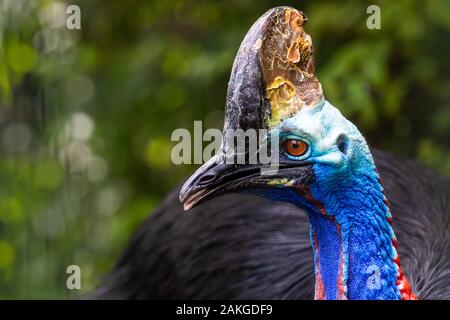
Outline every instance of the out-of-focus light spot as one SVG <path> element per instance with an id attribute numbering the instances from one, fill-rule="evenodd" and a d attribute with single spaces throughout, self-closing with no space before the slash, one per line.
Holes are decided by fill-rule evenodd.
<path id="1" fill-rule="evenodd" d="M 38 188 L 54 189 L 59 186 L 63 178 L 63 171 L 60 165 L 56 161 L 48 160 L 38 164 L 34 172 L 34 178 L 35 186 Z"/>
<path id="2" fill-rule="evenodd" d="M 30 145 L 32 139 L 31 132 L 28 126 L 22 123 L 12 123 L 3 131 L 2 140 L 5 150 L 12 153 L 21 153 L 27 151 Z"/>
<path id="3" fill-rule="evenodd" d="M 89 181 L 94 182 L 98 182 L 103 180 L 106 176 L 108 172 L 108 164 L 103 158 L 96 156 L 94 156 L 89 163 L 87 169 L 87 176 Z"/>
<path id="4" fill-rule="evenodd" d="M 88 165 L 91 160 L 92 154 L 90 149 L 85 143 L 75 142 L 68 145 L 60 151 L 60 161 L 64 164 L 68 165 L 71 172 L 77 173 L 82 172 L 86 169 Z"/>
<path id="5" fill-rule="evenodd" d="M 93 121 L 91 117 L 87 114 L 80 112 L 78 112 L 73 114 L 69 121 L 68 126 L 71 133 L 72 138 L 79 141 L 86 141 L 92 134 L 95 126 Z"/>
<path id="6" fill-rule="evenodd" d="M 171 153 L 171 145 L 170 141 L 166 138 L 155 138 L 150 140 L 147 144 L 146 153 L 146 159 L 149 165 L 156 168 L 161 169 L 166 169 L 170 167 L 172 163 L 170 155 Z"/>
<path id="7" fill-rule="evenodd" d="M 186 93 L 184 89 L 179 85 L 172 84 L 168 84 L 163 86 L 159 91 L 159 102 L 162 107 L 172 110 L 176 110 L 180 108 L 184 104 L 186 100 Z"/>
<path id="8" fill-rule="evenodd" d="M 55 28 L 64 26 L 67 18 L 66 13 L 66 9 L 67 5 L 66 5 L 61 2 L 57 1 L 49 4 L 42 9 L 39 14 L 39 19 L 42 24 L 52 28 Z"/>
<path id="9" fill-rule="evenodd" d="M 119 189 L 115 187 L 109 187 L 99 192 L 96 201 L 97 213 L 101 215 L 112 215 L 119 209 L 121 205 L 123 200 L 123 196 Z"/>
<path id="10" fill-rule="evenodd" d="M 12 265 L 15 259 L 15 251 L 14 249 L 8 242 L 0 240 L 0 268 L 4 268 L 8 267 Z"/>
<path id="11" fill-rule="evenodd" d="M 175 48 L 171 48 L 174 50 L 167 51 L 165 58 L 162 63 L 162 69 L 164 73 L 171 76 L 171 77 L 178 76 L 180 77 L 188 73 L 190 69 L 191 59 L 186 56 L 186 52 L 182 50 L 176 50 Z"/>
<path id="12" fill-rule="evenodd" d="M 12 70 L 20 73 L 24 73 L 32 69 L 37 60 L 37 53 L 32 47 L 27 44 L 15 43 L 11 43 L 7 48 L 7 59 L 8 63 Z"/>
<path id="13" fill-rule="evenodd" d="M 61 38 L 60 33 L 56 32 L 55 29 L 43 29 L 40 34 L 36 34 L 36 36 L 35 41 L 39 41 L 42 36 L 42 38 L 44 43 L 44 47 L 42 51 L 45 53 L 49 53 L 55 51 L 58 47 L 61 40 Z"/>
<path id="14" fill-rule="evenodd" d="M 218 59 L 216 59 L 210 55 L 206 54 L 201 54 L 192 59 L 191 66 L 192 73 L 192 77 L 199 78 L 206 78 L 212 73 L 219 62 Z"/>
<path id="15" fill-rule="evenodd" d="M 93 250 L 107 250 L 111 245 L 112 240 L 114 239 L 108 229 L 109 225 L 105 224 L 99 224 L 96 228 L 96 232 L 90 235 L 89 240 L 90 238 L 91 245 Z M 83 267 L 83 271 L 84 273 L 84 269 Z"/>
<path id="16" fill-rule="evenodd" d="M 34 218 L 32 223 L 34 232 L 39 235 L 44 236 L 48 238 L 54 238 L 58 236 L 65 231 L 65 223 L 63 215 L 58 211 L 52 209 L 48 209 L 48 210 L 44 212 L 40 215 Z"/>
<path id="17" fill-rule="evenodd" d="M 4 197 L 0 199 L 0 222 L 7 223 L 17 223 L 22 221 L 24 217 L 23 207 L 17 199 L 12 197 Z"/>
<path id="18" fill-rule="evenodd" d="M 40 46 L 43 40 L 43 44 L 42 53 L 46 54 L 51 53 L 55 51 L 65 51 L 63 55 L 67 55 L 70 53 L 66 49 L 72 48 L 75 43 L 75 39 L 63 32 L 66 30 L 56 29 L 45 29 L 33 36 L 33 43 Z M 64 61 L 66 58 L 64 56 Z"/>
<path id="19" fill-rule="evenodd" d="M 92 98 L 95 91 L 95 87 L 93 82 L 89 77 L 82 75 L 78 75 L 73 77 L 69 83 L 68 89 L 69 99 L 76 105 L 82 104 Z"/>

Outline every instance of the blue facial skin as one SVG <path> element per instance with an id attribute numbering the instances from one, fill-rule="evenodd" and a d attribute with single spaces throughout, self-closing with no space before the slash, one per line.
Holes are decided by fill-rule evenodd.
<path id="1" fill-rule="evenodd" d="M 313 243 L 316 265 L 316 278 L 319 269 L 324 289 L 324 298 L 329 299 L 345 298 L 350 299 L 402 299 L 396 283 L 398 267 L 393 260 L 397 254 L 392 242 L 394 233 L 388 221 L 390 215 L 372 156 L 364 138 L 355 126 L 327 101 L 323 101 L 319 105 L 299 111 L 295 116 L 284 120 L 273 130 L 277 130 L 281 141 L 286 138 L 304 140 L 309 146 L 308 152 L 299 158 L 286 155 L 289 159 L 301 161 L 306 160 L 312 164 L 315 180 L 308 188 L 312 201 L 293 188 L 285 184 L 255 191 L 258 194 L 272 199 L 291 202 L 308 212 L 311 228 L 311 239 Z M 341 272 L 341 287 L 338 277 Z M 316 240 L 317 246 L 314 245 L 313 236 Z"/>

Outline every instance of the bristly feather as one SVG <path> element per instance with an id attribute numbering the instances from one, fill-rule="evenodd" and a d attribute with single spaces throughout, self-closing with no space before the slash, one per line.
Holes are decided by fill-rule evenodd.
<path id="1" fill-rule="evenodd" d="M 223 195 L 212 199 L 185 213 L 177 198 L 179 187 L 169 194 L 159 208 L 155 210 L 138 231 L 112 272 L 105 278 L 101 287 L 88 297 L 100 299 L 314 299 L 314 264 L 309 235 L 309 225 L 305 213 L 292 204 L 270 200 L 256 196 L 236 193 Z M 398 241 L 398 252 L 402 259 L 402 267 L 413 288 L 413 292 L 421 299 L 450 299 L 450 182 L 413 162 L 371 149 L 392 211 L 393 225 Z"/>

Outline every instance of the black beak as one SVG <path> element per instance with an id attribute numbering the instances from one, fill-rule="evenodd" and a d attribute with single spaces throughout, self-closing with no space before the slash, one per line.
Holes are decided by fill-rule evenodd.
<path id="1" fill-rule="evenodd" d="M 288 161 L 280 164 L 276 171 L 261 171 L 266 166 L 249 164 L 239 165 L 226 164 L 214 157 L 197 170 L 185 183 L 180 192 L 180 200 L 184 205 L 184 209 L 188 210 L 202 202 L 222 194 L 245 189 L 270 188 L 280 187 L 285 188 L 298 188 L 309 185 L 314 178 L 313 172 L 311 166 L 308 162 Z"/>
<path id="2" fill-rule="evenodd" d="M 188 210 L 202 201 L 223 193 L 233 191 L 244 187 L 246 183 L 256 179 L 259 175 L 260 171 L 260 167 L 256 165 L 237 165 L 227 164 L 222 160 L 217 160 L 217 156 L 213 158 L 198 169 L 184 184 L 180 192 L 180 200 L 184 205 L 184 209 Z"/>

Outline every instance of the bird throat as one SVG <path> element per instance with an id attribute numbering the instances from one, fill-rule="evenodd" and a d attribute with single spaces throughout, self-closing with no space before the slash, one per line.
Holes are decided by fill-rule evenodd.
<path id="1" fill-rule="evenodd" d="M 387 200 L 384 194 L 378 176 L 374 177 L 361 177 L 344 188 L 331 190 L 301 187 L 298 191 L 302 198 L 300 206 L 308 212 L 311 227 L 310 236 L 314 253 L 316 282 L 315 287 L 315 300 L 385 300 L 416 299 L 406 278 L 403 274 L 396 248 L 397 241 L 391 225 L 392 220 Z"/>

